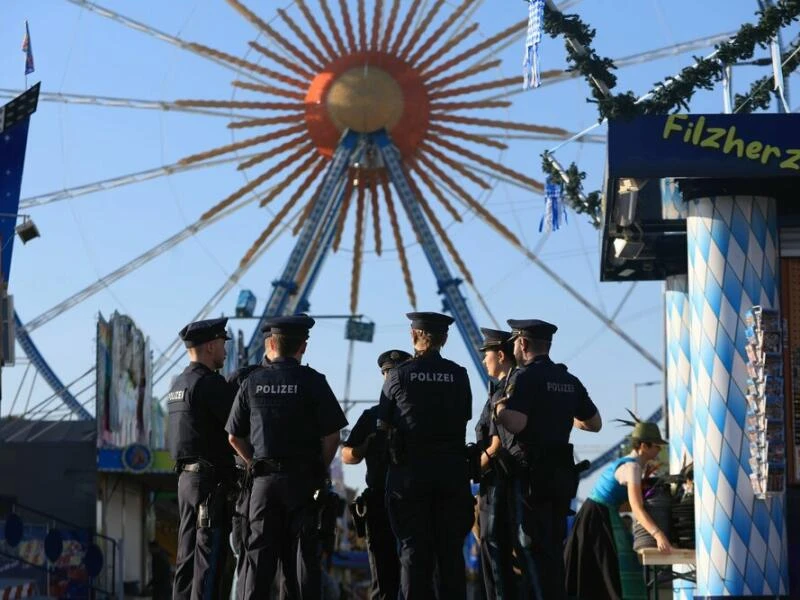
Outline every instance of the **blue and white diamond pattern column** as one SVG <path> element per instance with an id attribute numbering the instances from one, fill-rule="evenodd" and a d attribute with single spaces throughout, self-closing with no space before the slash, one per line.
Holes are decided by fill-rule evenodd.
<path id="1" fill-rule="evenodd" d="M 764 500 L 756 499 L 749 480 L 749 446 L 743 432 L 745 428 L 747 378 L 744 312 L 755 304 L 776 309 L 779 298 L 776 201 L 765 197 L 737 196 L 704 198 L 690 202 L 687 223 L 689 300 L 691 313 L 690 342 L 694 420 L 695 501 L 697 586 L 697 597 L 736 596 L 785 596 L 788 588 L 784 507 L 785 496 Z"/>
<path id="2" fill-rule="evenodd" d="M 692 462 L 693 434 L 694 417 L 691 397 L 690 330 L 690 305 L 688 295 L 688 279 L 686 275 L 667 276 L 665 283 L 666 335 L 666 373 L 670 443 L 669 447 L 670 473 L 678 473 L 683 466 Z"/>
<path id="3" fill-rule="evenodd" d="M 668 405 L 670 473 L 678 473 L 684 465 L 693 463 L 693 451 L 694 419 L 691 392 L 690 335 L 690 305 L 688 295 L 688 279 L 686 275 L 676 275 L 665 278 L 666 366 L 666 382 Z M 673 582 L 673 600 L 693 600 L 696 585 L 689 581 L 678 579 Z M 689 567 L 675 565 L 675 571 L 685 573 L 689 571 Z"/>

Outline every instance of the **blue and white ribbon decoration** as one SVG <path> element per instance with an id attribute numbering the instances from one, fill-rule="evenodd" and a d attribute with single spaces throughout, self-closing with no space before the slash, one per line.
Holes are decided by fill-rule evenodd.
<path id="1" fill-rule="evenodd" d="M 539 232 L 549 232 L 558 230 L 562 224 L 567 224 L 567 214 L 562 195 L 563 189 L 561 184 L 555 182 L 550 178 L 548 178 L 545 185 L 545 212 L 540 221 L 539 228 Z"/>
<path id="2" fill-rule="evenodd" d="M 541 83 L 540 73 L 539 46 L 542 36 L 545 0 L 528 0 L 529 15 L 526 44 L 525 53 L 523 63 L 523 74 L 524 78 L 523 89 L 529 89 L 538 87 Z"/>

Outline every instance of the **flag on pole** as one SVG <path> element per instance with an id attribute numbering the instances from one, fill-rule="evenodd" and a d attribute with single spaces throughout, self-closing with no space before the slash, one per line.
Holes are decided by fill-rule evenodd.
<path id="1" fill-rule="evenodd" d="M 26 19 L 25 24 L 25 34 L 22 45 L 22 51 L 26 53 L 25 70 L 25 76 L 35 71 L 34 62 L 28 22 Z"/>

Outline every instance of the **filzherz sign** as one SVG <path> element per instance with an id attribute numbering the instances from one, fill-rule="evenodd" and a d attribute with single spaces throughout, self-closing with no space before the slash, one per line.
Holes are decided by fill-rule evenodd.
<path id="1" fill-rule="evenodd" d="M 616 120 L 609 123 L 608 142 L 608 163 L 610 177 L 653 178 L 657 177 L 738 178 L 800 176 L 800 114 L 758 114 L 754 115 L 712 114 L 673 114 L 666 116 L 643 116 L 628 121 Z"/>

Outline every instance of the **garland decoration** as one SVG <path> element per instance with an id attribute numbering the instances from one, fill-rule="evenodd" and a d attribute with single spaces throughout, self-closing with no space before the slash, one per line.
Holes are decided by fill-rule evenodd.
<path id="1" fill-rule="evenodd" d="M 759 18 L 756 24 L 745 23 L 733 38 L 717 46 L 714 54 L 708 58 L 696 58 L 695 64 L 685 68 L 677 75 L 657 84 L 647 98 L 639 101 L 632 91 L 615 94 L 608 93 L 617 83 L 613 60 L 599 56 L 591 45 L 597 31 L 587 25 L 575 14 L 564 15 L 546 5 L 544 13 L 544 31 L 553 38 L 563 35 L 571 71 L 579 71 L 591 86 L 593 99 L 588 100 L 597 104 L 600 119 L 630 118 L 648 114 L 664 114 L 681 109 L 688 110 L 690 101 L 697 89 L 712 89 L 722 78 L 726 66 L 752 58 L 757 45 L 766 49 L 779 30 L 797 20 L 800 15 L 800 0 L 778 0 L 777 4 L 757 11 Z M 564 199 L 577 213 L 586 213 L 595 227 L 599 229 L 602 217 L 600 192 L 593 192 L 582 198 L 582 182 L 587 175 L 573 163 L 566 171 L 567 179 L 564 186 Z M 770 90 L 768 84 L 769 77 L 753 84 L 754 97 L 747 103 L 751 109 L 764 108 L 769 104 Z M 542 155 L 543 170 L 552 177 L 561 175 L 546 153 Z M 800 57 L 794 56 L 783 68 L 784 75 L 788 75 L 800 65 Z M 736 106 L 746 103 L 746 98 L 736 95 Z"/>
<path id="2" fill-rule="evenodd" d="M 571 64 L 567 71 L 578 71 L 586 78 L 590 85 L 592 94 L 598 104 L 607 100 L 607 90 L 614 89 L 618 80 L 612 71 L 616 69 L 612 59 L 598 56 L 596 52 L 591 46 L 597 31 L 585 24 L 577 14 L 565 14 L 551 9 L 545 4 L 544 19 L 544 31 L 553 38 L 563 35 L 566 40 L 565 44 L 568 60 Z"/>
<path id="3" fill-rule="evenodd" d="M 580 170 L 574 162 L 563 172 L 552 162 L 549 152 L 545 152 L 542 156 L 542 169 L 547 175 L 549 180 L 564 182 L 561 195 L 563 202 L 567 203 L 577 214 L 587 214 L 592 225 L 596 228 L 600 228 L 602 220 L 602 197 L 600 191 L 594 191 L 584 196 L 582 181 L 586 178 L 586 173 Z"/>
<path id="4" fill-rule="evenodd" d="M 752 83 L 749 91 L 745 94 L 736 94 L 734 98 L 734 105 L 733 112 L 738 113 L 751 113 L 759 109 L 765 110 L 769 108 L 773 97 L 777 95 L 771 84 L 774 79 L 773 75 L 768 75 Z M 792 73 L 800 66 L 800 39 L 797 39 L 792 45 L 782 59 L 783 64 L 782 69 L 784 77 L 788 77 Z"/>

